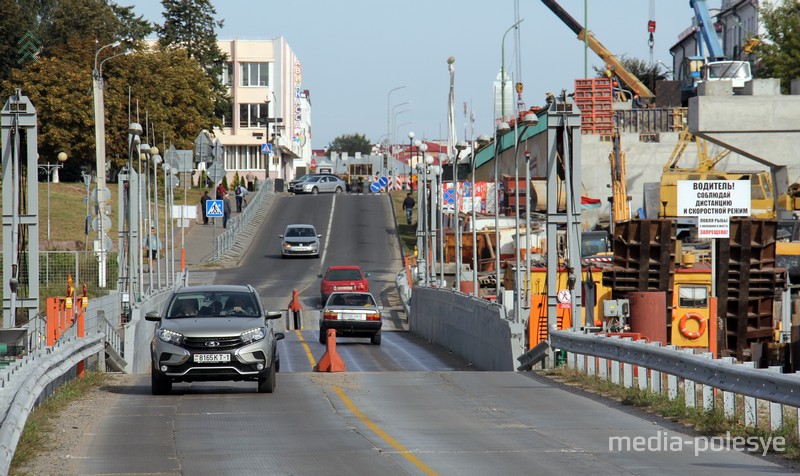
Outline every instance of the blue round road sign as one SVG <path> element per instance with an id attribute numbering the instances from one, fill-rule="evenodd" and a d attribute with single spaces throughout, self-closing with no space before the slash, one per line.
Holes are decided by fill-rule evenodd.
<path id="1" fill-rule="evenodd" d="M 380 182 L 373 182 L 370 187 L 370 190 L 374 193 L 380 192 L 381 186 L 379 183 Z"/>
<path id="2" fill-rule="evenodd" d="M 388 185 L 389 181 L 387 177 L 385 176 L 381 176 L 378 181 L 378 182 L 380 185 L 380 187 L 385 187 Z"/>

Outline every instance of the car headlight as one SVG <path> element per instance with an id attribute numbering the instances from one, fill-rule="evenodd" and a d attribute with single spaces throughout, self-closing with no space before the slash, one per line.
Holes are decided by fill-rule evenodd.
<path id="1" fill-rule="evenodd" d="M 179 345 L 181 344 L 184 336 L 181 334 L 168 329 L 160 328 L 157 332 L 157 337 L 161 340 L 165 342 L 174 344 Z"/>
<path id="2" fill-rule="evenodd" d="M 247 344 L 261 340 L 265 338 L 266 334 L 266 327 L 259 327 L 246 331 L 241 334 L 242 341 Z"/>
<path id="3" fill-rule="evenodd" d="M 286 242 L 284 242 L 283 245 L 283 247 L 287 249 L 291 248 L 291 244 Z"/>

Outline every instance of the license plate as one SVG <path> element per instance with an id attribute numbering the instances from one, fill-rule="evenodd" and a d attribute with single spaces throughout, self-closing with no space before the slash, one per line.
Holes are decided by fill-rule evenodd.
<path id="1" fill-rule="evenodd" d="M 348 313 L 340 316 L 342 317 L 340 318 L 347 320 L 355 320 L 362 321 L 366 320 L 366 314 L 362 313 Z"/>
<path id="2" fill-rule="evenodd" d="M 334 286 L 334 290 L 336 291 L 340 291 L 353 290 L 353 286 Z"/>
<path id="3" fill-rule="evenodd" d="M 230 361 L 230 354 L 194 354 L 194 362 L 199 363 L 221 363 Z"/>

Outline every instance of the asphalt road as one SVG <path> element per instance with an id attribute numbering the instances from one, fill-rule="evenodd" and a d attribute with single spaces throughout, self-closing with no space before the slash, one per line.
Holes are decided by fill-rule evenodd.
<path id="1" fill-rule="evenodd" d="M 405 332 L 403 316 L 393 318 L 380 346 L 370 345 L 368 339 L 339 339 L 336 346 L 348 369 L 342 373 L 315 373 L 310 370 L 323 353 L 314 319 L 304 319 L 304 330 L 290 330 L 279 344 L 281 366 L 275 394 L 257 394 L 255 382 L 177 383 L 171 396 L 150 396 L 149 376 L 133 377 L 128 384 L 101 390 L 114 393 L 114 405 L 96 412 L 91 430 L 74 443 L 71 462 L 77 474 L 240 475 L 289 474 L 315 475 L 434 474 L 472 475 L 585 474 L 589 475 L 648 474 L 700 475 L 771 474 L 791 471 L 762 458 L 727 450 L 696 452 L 695 435 L 661 419 L 557 384 L 531 373 L 472 371 L 466 363 L 443 349 Z M 394 276 L 400 265 L 399 248 L 392 224 L 387 196 L 342 196 L 284 197 L 276 204 L 240 268 L 217 272 L 217 283 L 251 282 L 262 294 L 269 307 L 283 307 L 297 288 L 310 315 L 319 304 L 318 273 L 326 265 L 356 263 L 372 273 L 371 286 L 384 305 L 394 304 Z M 324 255 L 321 259 L 280 259 L 277 236 L 288 223 L 313 223 L 323 235 Z M 611 439 L 639 437 L 657 442 L 669 437 L 673 447 L 641 451 L 608 449 Z"/>

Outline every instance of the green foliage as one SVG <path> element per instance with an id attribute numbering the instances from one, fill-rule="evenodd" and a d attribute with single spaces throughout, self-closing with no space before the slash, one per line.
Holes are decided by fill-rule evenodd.
<path id="1" fill-rule="evenodd" d="M 667 79 L 666 73 L 661 71 L 661 66 L 657 63 L 651 65 L 647 62 L 641 59 L 621 55 L 618 58 L 624 67 L 640 81 L 648 87 L 651 91 L 655 91 L 655 82 Z M 605 67 L 601 68 L 595 66 L 593 68 L 596 73 L 597 77 L 607 77 L 608 73 Z M 624 88 L 629 89 L 628 85 L 625 85 L 623 81 L 619 81 Z"/>
<path id="2" fill-rule="evenodd" d="M 217 41 L 216 28 L 222 27 L 224 22 L 215 20 L 216 11 L 210 0 L 162 0 L 164 24 L 157 27 L 159 38 L 159 43 L 162 47 L 183 50 L 188 57 L 197 61 L 210 80 L 214 94 L 215 115 L 220 118 L 224 114 L 229 115 L 231 104 L 230 99 L 227 94 L 227 87 L 221 83 L 221 79 L 223 68 L 228 56 L 220 50 Z"/>
<path id="3" fill-rule="evenodd" d="M 757 46 L 755 51 L 760 60 L 755 65 L 755 76 L 760 77 L 772 77 L 781 79 L 781 89 L 784 94 L 788 93 L 793 79 L 800 78 L 800 27 L 800 14 L 796 1 L 780 0 L 776 2 L 767 2 L 760 11 L 765 32 L 762 43 Z"/>
<path id="4" fill-rule="evenodd" d="M 232 179 L 233 187 L 239 186 L 238 185 L 241 183 L 243 179 L 241 181 L 237 170 L 234 174 L 233 181 Z"/>
<path id="5" fill-rule="evenodd" d="M 346 152 L 352 157 L 357 151 L 364 155 L 370 154 L 372 147 L 370 140 L 363 134 L 347 134 L 336 137 L 328 146 L 328 156 L 330 157 L 331 152 L 337 152 L 339 153 Z"/>
<path id="6" fill-rule="evenodd" d="M 223 187 L 227 190 L 229 190 L 229 188 L 227 178 L 227 174 L 225 177 L 224 175 L 221 182 Z"/>
<path id="7" fill-rule="evenodd" d="M 133 105 L 141 110 L 140 120 L 144 126 L 145 112 L 148 119 L 151 133 L 155 131 L 157 137 L 167 136 L 178 148 L 191 148 L 197 131 L 207 127 L 213 120 L 213 104 L 210 92 L 210 82 L 197 63 L 174 51 L 155 50 L 117 57 L 105 63 L 103 68 L 106 121 L 106 151 L 111 167 L 118 168 L 128 160 L 127 132 L 129 121 L 137 120 L 129 117 L 129 94 Z M 62 149 L 70 157 L 63 172 L 65 180 L 79 180 L 81 167 L 93 169 L 95 164 L 94 109 L 92 98 L 92 71 L 94 54 L 94 42 L 90 40 L 76 40 L 61 48 L 59 55 L 41 58 L 39 62 L 29 64 L 24 68 L 13 72 L 11 78 L 2 84 L 3 92 L 8 95 L 18 86 L 32 100 L 39 116 L 39 154 L 43 157 L 55 157 Z M 119 52 L 119 49 L 109 48 L 101 53 L 101 60 Z"/>

